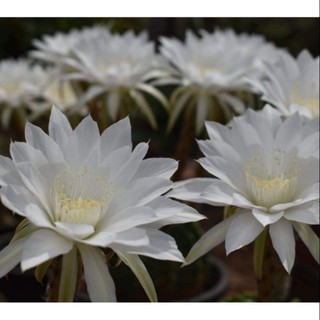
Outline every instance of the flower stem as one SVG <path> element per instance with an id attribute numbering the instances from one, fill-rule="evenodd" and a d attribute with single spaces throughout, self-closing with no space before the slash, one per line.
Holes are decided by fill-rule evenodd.
<path id="1" fill-rule="evenodd" d="M 271 239 L 269 234 L 267 231 L 263 231 L 263 234 L 257 240 L 255 244 L 255 253 L 254 251 L 255 261 L 259 256 L 259 264 L 255 265 L 255 269 L 257 278 L 258 286 L 258 301 L 265 302 L 273 302 L 285 301 L 288 297 L 290 286 L 290 278 L 283 267 L 281 262 L 277 254 L 272 245 Z"/>
<path id="2" fill-rule="evenodd" d="M 14 127 L 13 131 L 15 140 L 22 141 L 26 140 L 25 139 L 25 134 L 26 116 L 25 111 L 21 108 L 17 108 L 13 113 L 13 127 Z"/>
<path id="3" fill-rule="evenodd" d="M 177 181 L 181 179 L 191 153 L 193 145 L 195 141 L 195 123 L 194 119 L 195 115 L 195 107 L 191 107 L 187 109 L 180 138 L 175 157 L 179 162 L 179 166 L 173 177 L 172 176 L 173 181 Z"/>
<path id="4" fill-rule="evenodd" d="M 103 112 L 107 110 L 103 110 L 103 106 L 100 100 L 98 99 L 93 99 L 95 100 L 91 101 L 89 105 L 90 113 L 94 121 L 96 121 L 98 125 L 100 133 L 101 133 L 110 125 L 110 121 L 109 121 L 107 112 Z"/>

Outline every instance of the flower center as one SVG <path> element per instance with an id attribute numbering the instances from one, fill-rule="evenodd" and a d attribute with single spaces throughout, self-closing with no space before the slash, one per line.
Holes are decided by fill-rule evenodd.
<path id="1" fill-rule="evenodd" d="M 277 204 L 286 203 L 292 201 L 294 197 L 297 184 L 297 175 L 298 171 L 297 158 L 284 150 L 276 149 L 271 160 L 266 164 L 259 151 L 248 163 L 245 170 L 247 186 L 252 202 L 257 205 L 269 208 Z"/>
<path id="2" fill-rule="evenodd" d="M 111 184 L 106 182 L 104 177 L 93 175 L 86 166 L 82 168 L 74 167 L 70 171 L 66 170 L 60 175 L 56 175 L 52 191 L 53 195 L 54 211 L 55 220 L 57 221 L 80 224 L 88 224 L 95 226 L 100 219 L 104 215 L 107 206 L 114 191 L 111 186 Z"/>

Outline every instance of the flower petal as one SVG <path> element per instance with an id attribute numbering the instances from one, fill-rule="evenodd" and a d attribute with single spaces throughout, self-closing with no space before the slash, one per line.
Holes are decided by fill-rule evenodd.
<path id="1" fill-rule="evenodd" d="M 47 158 L 50 163 L 64 163 L 64 158 L 60 148 L 54 140 L 49 136 L 40 128 L 30 123 L 26 123 L 25 136 L 27 143 L 34 147 L 36 149 L 41 151 L 43 155 Z"/>
<path id="2" fill-rule="evenodd" d="M 145 224 L 150 223 L 157 220 L 158 218 L 152 209 L 148 207 L 128 207 L 113 215 L 108 215 L 110 214 L 105 215 L 105 219 L 99 223 L 99 227 L 105 231 L 109 231 L 111 233 L 116 233 L 121 232 L 134 227 Z"/>
<path id="3" fill-rule="evenodd" d="M 252 211 L 252 213 L 257 220 L 264 226 L 277 222 L 280 218 L 281 219 L 284 214 L 284 211 L 276 212 L 273 213 L 265 212 L 261 210 L 254 208 Z"/>
<path id="4" fill-rule="evenodd" d="M 61 147 L 63 147 L 66 142 L 67 142 L 73 131 L 71 126 L 67 118 L 59 109 L 54 106 L 52 107 L 49 123 L 49 134 L 57 144 Z"/>
<path id="5" fill-rule="evenodd" d="M 300 222 L 308 224 L 315 224 L 313 225 L 319 224 L 319 204 L 318 200 L 313 202 L 304 204 L 300 206 L 289 208 L 289 209 L 285 211 L 284 217 L 288 220 Z"/>
<path id="6" fill-rule="evenodd" d="M 156 177 L 160 178 L 169 179 L 177 169 L 178 167 L 178 162 L 172 159 L 166 158 L 152 158 L 148 159 L 143 159 L 138 170 L 134 178 L 138 179 L 146 177 Z"/>
<path id="7" fill-rule="evenodd" d="M 130 155 L 129 158 L 126 162 L 120 169 L 120 170 L 112 175 L 113 182 L 115 186 L 123 186 L 127 184 L 134 176 L 139 168 L 142 160 L 145 156 L 147 152 L 149 147 L 147 143 L 139 143 Z"/>
<path id="8" fill-rule="evenodd" d="M 18 186 L 7 186 L 1 188 L 1 200 L 3 204 L 14 212 L 24 217 L 27 217 L 31 222 L 37 226 L 50 228 L 52 226 L 50 218 L 39 202 L 26 188 Z"/>
<path id="9" fill-rule="evenodd" d="M 57 228 L 57 232 L 61 233 L 63 235 L 70 236 L 72 239 L 77 238 L 82 239 L 87 237 L 94 233 L 94 227 L 91 225 L 85 224 L 71 223 L 61 222 L 57 221 L 59 222 L 55 222 L 55 224 Z"/>
<path id="10" fill-rule="evenodd" d="M 69 165 L 83 165 L 89 157 L 92 158 L 92 151 L 97 150 L 101 150 L 97 147 L 99 147 L 100 139 L 100 135 L 97 123 L 90 117 L 92 116 L 88 116 L 82 120 L 80 124 L 74 130 L 66 144 L 64 145 L 63 150 L 64 156 Z M 95 161 L 98 163 L 100 155 L 98 153 Z"/>
<path id="11" fill-rule="evenodd" d="M 226 233 L 231 223 L 236 215 L 228 218 L 224 220 L 210 229 L 205 233 L 201 237 L 193 246 L 187 256 L 185 265 L 190 264 L 199 258 L 207 253 L 212 249 L 221 243 L 225 240 Z"/>
<path id="12" fill-rule="evenodd" d="M 227 231 L 226 236 L 226 249 L 227 255 L 236 250 L 241 248 L 255 240 L 258 235 L 264 230 L 264 226 L 257 221 L 252 215 L 249 210 L 241 210 L 241 213 L 234 217 Z"/>
<path id="13" fill-rule="evenodd" d="M 218 183 L 219 180 L 211 178 L 195 178 L 186 180 L 182 181 L 173 183 L 173 190 L 167 193 L 166 196 L 177 199 L 181 200 L 190 201 L 198 203 L 208 203 L 201 199 L 200 200 L 200 196 L 205 189 L 214 183 Z M 211 201 L 208 202 L 211 204 Z"/>
<path id="14" fill-rule="evenodd" d="M 110 274 L 102 252 L 98 249 L 93 247 L 88 246 L 79 244 L 78 246 L 82 259 L 83 263 L 86 282 L 89 295 L 92 302 L 115 302 L 116 300 L 115 286 Z"/>
<path id="15" fill-rule="evenodd" d="M 313 231 L 311 227 L 305 224 L 297 222 L 292 222 L 292 224 L 299 236 L 305 244 L 314 258 L 317 262 L 319 265 L 320 261 L 319 255 L 320 251 L 319 244 L 319 239 L 315 232 Z"/>
<path id="16" fill-rule="evenodd" d="M 34 232 L 25 243 L 22 254 L 21 265 L 22 270 L 25 271 L 42 263 L 50 259 L 69 252 L 72 248 L 72 243 L 69 241 L 63 238 L 53 231 L 44 229 L 41 229 Z"/>
<path id="17" fill-rule="evenodd" d="M 207 218 L 200 214 L 194 209 L 191 207 L 176 201 L 170 199 L 165 196 L 161 196 L 151 201 L 153 202 L 148 203 L 148 207 L 153 208 L 154 212 L 157 217 L 157 221 L 147 225 L 157 229 L 158 229 L 166 225 L 171 224 L 177 224 L 198 221 Z"/>
<path id="18" fill-rule="evenodd" d="M 15 171 L 14 163 L 13 163 L 12 159 L 8 158 L 9 157 L 5 157 L 1 155 L 0 156 L 0 175 L 4 175 L 3 174 L 11 171 Z"/>
<path id="19" fill-rule="evenodd" d="M 76 247 L 72 247 L 74 248 L 67 254 L 63 255 L 61 275 L 60 280 L 58 300 L 60 302 L 73 302 L 75 292 L 77 283 L 78 273 L 78 262 L 77 251 Z"/>
<path id="20" fill-rule="evenodd" d="M 144 289 L 148 297 L 151 302 L 157 302 L 157 296 L 155 288 L 152 280 L 146 268 L 141 260 L 138 255 L 128 254 L 116 250 L 115 252 L 120 258 L 132 271 L 136 276 Z"/>
<path id="21" fill-rule="evenodd" d="M 9 272 L 20 262 L 22 253 L 23 247 L 27 239 L 26 237 L 19 240 L 11 242 L 5 248 L 0 251 L 0 278 L 1 278 Z"/>
<path id="22" fill-rule="evenodd" d="M 293 230 L 291 223 L 284 219 L 281 219 L 275 223 L 270 225 L 269 230 L 273 246 L 277 253 L 286 271 L 290 274 L 292 268 L 294 263 L 295 257 L 295 242 Z"/>
<path id="23" fill-rule="evenodd" d="M 184 262 L 184 259 L 181 253 L 178 249 L 175 240 L 170 236 L 163 232 L 159 230 L 149 228 L 145 230 L 147 235 L 148 243 L 140 245 L 139 244 L 135 245 L 129 243 L 122 245 L 122 243 L 113 243 L 110 247 L 120 251 L 125 252 L 131 254 L 136 254 L 148 256 L 156 259 L 165 260 L 169 260 L 181 262 Z"/>
<path id="24" fill-rule="evenodd" d="M 102 133 L 101 138 L 101 159 L 105 159 L 110 153 L 116 150 L 126 146 L 130 147 L 130 151 L 132 149 L 131 134 L 131 127 L 129 117 L 127 117 L 110 126 Z"/>
<path id="25" fill-rule="evenodd" d="M 296 113 L 289 117 L 280 125 L 275 138 L 275 145 L 280 148 L 283 149 L 289 149 L 297 145 L 299 145 L 299 143 L 301 139 L 301 121 L 300 116 Z"/>

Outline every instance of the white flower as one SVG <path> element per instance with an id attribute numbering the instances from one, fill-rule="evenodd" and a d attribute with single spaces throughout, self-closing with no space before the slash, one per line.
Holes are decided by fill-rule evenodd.
<path id="1" fill-rule="evenodd" d="M 250 243 L 268 226 L 273 246 L 278 254 L 285 269 L 290 272 L 294 263 L 295 255 L 294 228 L 319 264 L 319 240 L 308 224 L 319 224 L 319 128 L 308 122 L 304 124 L 298 113 L 291 115 L 282 123 L 280 114 L 268 105 L 260 112 L 249 110 L 244 115 L 233 120 L 231 128 L 212 122 L 207 122 L 206 126 L 210 140 L 199 141 L 199 146 L 206 157 L 199 160 L 200 164 L 210 173 L 218 178 L 199 178 L 178 182 L 174 190 L 168 194 L 174 198 L 220 206 L 234 206 L 238 208 L 237 213 L 215 226 L 201 237 L 191 250 L 186 259 L 187 263 L 192 262 L 225 240 L 227 254 Z"/>
<path id="2" fill-rule="evenodd" d="M 148 103 L 140 91 L 150 94 L 152 96 L 165 106 L 167 105 L 166 98 L 156 89 L 145 82 L 149 80 L 155 75 L 158 59 L 152 42 L 148 41 L 146 33 L 135 35 L 133 32 L 129 31 L 122 35 L 106 33 L 88 37 L 84 37 L 73 46 L 72 51 L 73 58 L 68 60 L 70 71 L 67 78 L 80 80 L 91 85 L 87 93 L 87 99 L 90 100 L 100 95 L 105 95 L 104 97 L 109 114 L 113 120 L 119 118 L 120 107 L 126 105 L 130 109 L 131 105 L 136 104 L 148 118 L 151 124 L 156 128 L 156 121 Z M 134 102 L 128 102 L 128 99 Z"/>
<path id="3" fill-rule="evenodd" d="M 42 89 L 37 98 L 30 102 L 31 115 L 29 117 L 29 121 L 34 119 L 43 113 L 49 111 L 53 105 L 54 105 L 64 112 L 68 112 L 70 111 L 80 113 L 87 113 L 84 109 L 83 102 L 84 100 L 80 93 L 78 96 L 72 84 L 69 80 L 63 78 L 59 68 L 47 68 L 43 70 L 43 82 Z"/>
<path id="4" fill-rule="evenodd" d="M 44 77 L 43 69 L 39 66 L 31 66 L 27 60 L 22 59 L 18 60 L 5 60 L 0 62 L 0 101 L 1 119 L 4 126 L 8 126 L 12 111 L 18 108 L 27 107 L 33 98 L 39 95 L 43 86 Z"/>
<path id="5" fill-rule="evenodd" d="M 116 301 L 114 285 L 109 273 L 101 247 L 111 248 L 132 270 L 138 278 L 151 300 L 156 300 L 156 294 L 151 279 L 138 255 L 140 254 L 159 259 L 178 261 L 184 260 L 173 238 L 158 229 L 164 225 L 194 221 L 204 218 L 191 208 L 169 199 L 161 195 L 171 189 L 170 177 L 177 168 L 177 162 L 170 159 L 143 159 L 149 147 L 146 143 L 141 143 L 132 150 L 130 124 L 128 117 L 111 126 L 100 136 L 97 125 L 89 115 L 73 131 L 67 119 L 57 108 L 53 108 L 49 124 L 49 135 L 45 134 L 41 129 L 29 123 L 26 127 L 26 143 L 18 142 L 12 143 L 10 150 L 12 159 L 0 157 L 1 199 L 4 205 L 18 214 L 26 218 L 9 245 L 0 252 L 0 278 L 20 262 L 23 271 L 42 264 L 51 259 L 63 254 L 59 299 L 72 301 L 77 277 L 77 251 L 82 259 L 88 291 L 92 301 Z"/>
<path id="6" fill-rule="evenodd" d="M 33 44 L 38 49 L 31 52 L 31 56 L 37 59 L 47 62 L 52 63 L 58 66 L 63 66 L 66 61 L 70 58 L 71 52 L 77 42 L 81 41 L 84 38 L 109 33 L 109 28 L 106 26 L 96 26 L 80 29 L 73 29 L 67 33 L 58 32 L 53 35 L 44 35 L 42 40 L 34 40 Z"/>
<path id="7" fill-rule="evenodd" d="M 262 100 L 272 104 L 280 110 L 285 117 L 297 111 L 307 118 L 319 117 L 319 57 L 313 58 L 307 50 L 303 50 L 296 59 L 286 52 L 279 52 L 279 58 L 277 63 L 264 62 L 264 66 L 266 78 L 258 79 L 252 78 L 251 83 L 256 89 L 262 93 Z"/>
<path id="8" fill-rule="evenodd" d="M 241 91 L 252 91 L 244 77 L 250 74 L 258 72 L 259 61 L 267 58 L 273 60 L 276 50 L 272 44 L 266 42 L 262 36 L 242 34 L 238 35 L 232 30 L 221 31 L 217 30 L 211 34 L 205 31 L 200 32 L 201 36 L 199 38 L 191 32 L 187 32 L 185 42 L 183 43 L 176 39 L 162 38 L 160 50 L 162 54 L 174 67 L 167 65 L 167 71 L 173 73 L 171 77 L 158 80 L 158 84 L 177 84 L 187 89 L 180 92 L 179 97 L 175 102 L 172 123 L 193 95 L 196 95 L 197 105 L 196 123 L 198 133 L 203 127 L 204 121 L 212 111 L 214 103 L 213 98 L 218 99 L 220 105 L 226 110 L 230 105 L 236 112 L 241 113 L 244 111 L 244 103 L 233 93 Z"/>

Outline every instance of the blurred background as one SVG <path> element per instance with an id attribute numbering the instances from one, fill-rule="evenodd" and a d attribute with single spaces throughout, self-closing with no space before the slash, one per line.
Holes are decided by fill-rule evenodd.
<path id="1" fill-rule="evenodd" d="M 39 38 L 44 34 L 52 34 L 58 31 L 67 31 L 73 28 L 79 28 L 99 23 L 106 23 L 111 25 L 113 31 L 122 32 L 131 29 L 137 32 L 144 30 L 148 31 L 151 39 L 156 41 L 159 36 L 172 36 L 183 39 L 186 30 L 189 29 L 196 31 L 200 29 L 212 30 L 215 28 L 233 28 L 237 33 L 242 32 L 255 33 L 264 35 L 268 41 L 274 42 L 277 46 L 286 48 L 294 55 L 298 54 L 303 48 L 307 49 L 314 55 L 319 55 L 319 19 L 313 18 L 0 18 L 0 59 L 23 56 L 28 50 L 32 49 L 32 39 Z"/>

